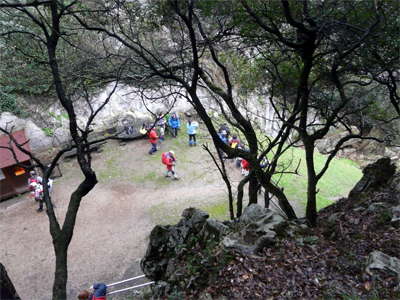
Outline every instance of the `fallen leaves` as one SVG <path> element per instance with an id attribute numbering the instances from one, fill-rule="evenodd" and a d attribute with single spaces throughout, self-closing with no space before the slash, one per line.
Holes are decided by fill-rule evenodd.
<path id="1" fill-rule="evenodd" d="M 337 212 L 339 217 L 335 224 L 326 225 L 322 222 L 321 226 L 315 229 L 304 239 L 305 243 L 298 243 L 294 240 L 284 239 L 277 242 L 276 246 L 264 250 L 262 256 L 256 257 L 243 257 L 236 255 L 233 263 L 221 270 L 218 282 L 212 283 L 215 296 L 223 295 L 229 299 L 302 299 L 340 298 L 345 295 L 351 295 L 362 298 L 377 294 L 382 299 L 398 299 L 395 289 L 396 284 L 394 276 L 382 275 L 379 280 L 373 278 L 364 272 L 364 265 L 366 257 L 372 250 L 379 250 L 393 256 L 400 257 L 400 230 L 395 228 L 382 225 L 377 214 L 366 209 L 373 200 L 364 202 L 364 209 L 353 209 L 345 198 L 341 202 L 320 215 L 321 219 L 327 220 L 330 214 Z M 325 234 L 326 230 L 337 232 L 334 239 Z M 381 193 L 379 200 L 383 201 Z"/>

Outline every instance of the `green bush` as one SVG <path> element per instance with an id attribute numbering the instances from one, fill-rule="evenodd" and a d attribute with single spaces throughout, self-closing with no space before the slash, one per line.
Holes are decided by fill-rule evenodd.
<path id="1" fill-rule="evenodd" d="M 0 113 L 5 112 L 9 112 L 20 117 L 24 116 L 24 112 L 18 102 L 17 97 L 13 94 L 11 92 L 9 88 L 5 87 L 1 88 L 0 86 Z"/>

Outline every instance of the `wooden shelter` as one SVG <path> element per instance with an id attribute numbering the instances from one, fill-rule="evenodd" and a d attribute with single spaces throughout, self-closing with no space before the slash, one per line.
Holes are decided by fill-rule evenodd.
<path id="1" fill-rule="evenodd" d="M 0 201 L 22 193 L 28 190 L 28 183 L 29 173 L 27 169 L 22 167 L 21 165 L 26 166 L 30 166 L 31 164 L 29 156 L 21 151 L 16 146 L 7 135 L 0 136 Z M 24 130 L 12 132 L 12 135 L 18 144 L 23 145 L 23 148 L 30 151 L 29 144 L 25 136 Z M 7 149 L 3 148 L 6 147 L 14 150 Z"/>

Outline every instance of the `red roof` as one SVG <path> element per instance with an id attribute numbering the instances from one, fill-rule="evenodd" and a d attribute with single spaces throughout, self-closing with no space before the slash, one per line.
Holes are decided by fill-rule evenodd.
<path id="1" fill-rule="evenodd" d="M 14 150 L 17 159 L 16 163 L 13 153 L 9 149 L 0 148 L 0 168 L 3 168 L 14 165 L 19 162 L 24 162 L 30 159 L 28 155 L 20 151 L 15 144 L 11 142 L 12 149 Z M 12 135 L 18 144 L 24 144 L 23 148 L 30 151 L 29 143 L 25 143 L 27 142 L 25 135 L 24 130 L 19 130 L 21 131 L 16 131 L 12 133 Z M 10 147 L 10 139 L 8 135 L 0 136 L 0 147 Z"/>

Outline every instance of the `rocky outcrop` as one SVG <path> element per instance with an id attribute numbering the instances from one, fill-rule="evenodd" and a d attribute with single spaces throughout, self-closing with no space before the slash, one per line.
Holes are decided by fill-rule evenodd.
<path id="1" fill-rule="evenodd" d="M 152 280 L 165 280 L 169 278 L 175 267 L 175 258 L 185 250 L 185 244 L 189 242 L 189 238 L 203 235 L 219 237 L 226 230 L 226 226 L 214 220 L 207 220 L 210 216 L 203 211 L 193 208 L 183 210 L 182 217 L 178 224 L 164 226 L 158 225 L 151 231 L 149 244 L 145 256 L 141 262 L 141 267 L 145 275 Z"/>
<path id="2" fill-rule="evenodd" d="M 256 254 L 266 247 L 274 245 L 278 230 L 284 227 L 287 227 L 288 223 L 283 217 L 268 209 L 263 208 L 256 204 L 252 204 L 246 207 L 239 221 L 242 228 L 239 232 L 234 232 L 227 236 L 222 240 L 222 244 L 229 249 L 233 249 L 243 254 L 247 255 Z"/>
<path id="3" fill-rule="evenodd" d="M 15 130 L 25 129 L 26 136 L 30 141 L 31 150 L 36 154 L 53 147 L 58 147 L 70 141 L 69 125 L 69 121 L 64 109 L 56 99 L 21 99 L 21 102 L 25 102 L 24 106 L 28 117 L 26 118 L 20 118 L 8 112 L 4 112 L 0 114 L 0 127 L 4 128 L 13 126 Z M 120 85 L 111 96 L 111 100 L 98 114 L 91 128 L 96 133 L 100 133 L 113 128 L 113 132 L 122 131 L 124 126 L 123 121 L 125 120 L 134 128 L 134 136 L 144 121 L 152 120 L 155 118 L 148 110 L 154 113 L 161 112 L 167 112 L 173 103 L 175 112 L 183 113 L 189 110 L 192 106 L 183 98 L 177 99 L 170 97 L 160 97 L 159 101 L 150 101 L 145 106 L 140 94 L 132 87 Z M 77 123 L 83 129 L 90 114 L 90 109 L 85 101 L 75 101 L 74 106 L 77 117 Z M 115 84 L 111 84 L 91 98 L 91 104 L 94 109 L 98 108 L 110 94 Z"/>
<path id="4" fill-rule="evenodd" d="M 361 179 L 351 191 L 348 197 L 354 199 L 359 198 L 364 194 L 375 190 L 383 186 L 387 186 L 389 182 L 393 177 L 395 173 L 396 169 L 390 158 L 385 157 L 378 160 L 374 163 L 369 165 L 363 169 L 363 176 Z"/>
<path id="5" fill-rule="evenodd" d="M 305 228 L 299 222 L 290 222 L 271 210 L 262 208 L 259 204 L 252 204 L 246 208 L 240 219 L 232 221 L 220 222 L 209 218 L 207 213 L 194 208 L 185 209 L 182 214 L 182 219 L 175 225 L 162 226 L 158 225 L 152 230 L 147 251 L 141 262 L 141 268 L 147 277 L 158 282 L 153 289 L 156 298 L 168 294 L 174 293 L 181 288 L 185 289 L 195 284 L 204 283 L 214 277 L 213 272 L 208 272 L 220 264 L 226 264 L 218 257 L 218 253 L 238 253 L 245 256 L 258 255 L 264 248 L 274 246 L 276 238 L 284 236 L 293 236 Z"/>
<path id="6" fill-rule="evenodd" d="M 338 152 L 337 157 L 345 157 L 358 162 L 363 167 L 377 160 L 383 156 L 388 157 L 395 162 L 399 159 L 399 150 L 395 147 L 390 147 L 382 143 L 369 140 L 351 139 L 343 144 L 340 151 Z M 341 129 L 330 132 L 324 139 L 316 141 L 316 147 L 321 154 L 328 154 L 333 151 L 338 141 L 349 134 L 345 129 Z M 368 135 L 374 137 L 384 140 L 385 134 L 382 130 L 373 128 Z M 351 127 L 353 133 L 357 133 L 360 131 L 354 126 Z"/>
<path id="7" fill-rule="evenodd" d="M 309 299 L 336 298 L 341 295 L 359 295 L 363 299 L 376 294 L 382 299 L 399 299 L 400 293 L 399 227 L 400 213 L 400 174 L 395 174 L 395 167 L 389 158 L 383 158 L 365 168 L 363 177 L 352 191 L 349 198 L 343 198 L 319 212 L 319 227 L 309 228 L 304 220 L 289 221 L 273 211 L 254 204 L 246 207 L 241 218 L 231 221 L 220 222 L 209 218 L 207 213 L 191 208 L 184 211 L 179 224 L 168 226 L 158 226 L 153 229 L 148 250 L 142 262 L 142 267 L 145 274 L 156 282 L 152 290 L 154 299 L 161 299 L 171 296 L 177 299 L 217 299 L 221 296 L 225 296 L 229 299 L 252 299 L 256 293 L 259 299 L 266 299 L 279 294 L 284 299 L 305 298 Z"/>
<path id="8" fill-rule="evenodd" d="M 46 135 L 46 130 L 40 127 L 30 119 L 22 119 L 8 112 L 5 112 L 0 115 L 0 127 L 9 129 L 13 128 L 14 132 L 15 131 L 24 129 L 26 137 L 28 138 L 31 150 L 35 153 L 42 151 L 61 144 L 67 142 L 69 139 L 69 132 L 65 129 L 59 128 L 51 129 L 51 136 L 49 131 Z"/>
<path id="9" fill-rule="evenodd" d="M 0 299 L 9 300 L 19 300 L 21 299 L 18 295 L 16 291 L 12 282 L 8 276 L 7 272 L 4 266 L 0 263 Z"/>

